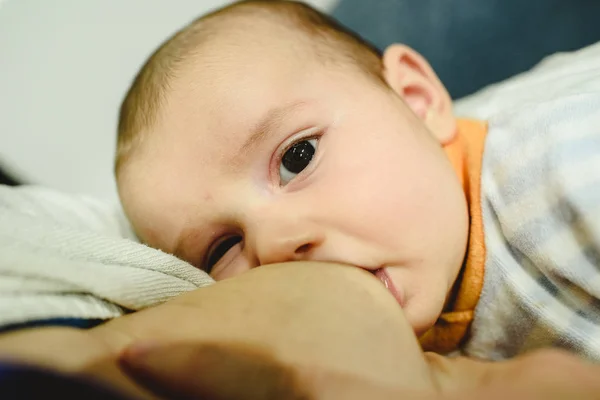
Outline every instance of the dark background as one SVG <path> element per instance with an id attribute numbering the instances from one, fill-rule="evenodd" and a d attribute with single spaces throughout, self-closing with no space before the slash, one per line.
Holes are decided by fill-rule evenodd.
<path id="1" fill-rule="evenodd" d="M 489 84 L 501 81 L 521 72 L 527 71 L 546 56 L 558 52 L 575 50 L 600 41 L 600 0 L 341 0 L 333 13 L 334 17 L 381 49 L 395 42 L 407 44 L 423 55 L 431 64 L 454 99 L 468 95 Z"/>
<path id="2" fill-rule="evenodd" d="M 0 184 L 8 185 L 13 186 L 17 185 L 19 182 L 13 177 L 8 174 L 5 169 L 4 170 L 0 164 Z"/>

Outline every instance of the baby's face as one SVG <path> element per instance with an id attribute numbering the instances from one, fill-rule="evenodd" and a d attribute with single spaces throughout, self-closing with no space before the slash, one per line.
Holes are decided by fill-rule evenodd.
<path id="1" fill-rule="evenodd" d="M 214 49 L 211 57 L 194 63 L 175 80 L 159 121 L 120 176 L 119 187 L 124 207 L 140 238 L 151 246 L 170 252 L 209 272 L 217 280 L 228 278 L 265 264 L 295 260 L 329 261 L 360 267 L 377 275 L 396 298 L 418 335 L 434 324 L 462 265 L 468 229 L 466 203 L 462 189 L 440 143 L 395 92 L 378 84 L 361 72 L 338 66 L 327 66 L 297 53 L 298 49 L 272 40 Z"/>

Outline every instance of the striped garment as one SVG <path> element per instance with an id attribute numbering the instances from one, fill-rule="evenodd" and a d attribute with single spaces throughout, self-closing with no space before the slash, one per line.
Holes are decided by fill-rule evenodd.
<path id="1" fill-rule="evenodd" d="M 596 361 L 600 361 L 600 93 L 589 93 L 559 99 L 525 108 L 491 119 L 483 160 L 481 182 L 482 209 L 487 253 L 484 284 L 469 339 L 463 350 L 468 355 L 497 360 L 508 358 L 531 349 L 550 346 L 569 350 Z"/>

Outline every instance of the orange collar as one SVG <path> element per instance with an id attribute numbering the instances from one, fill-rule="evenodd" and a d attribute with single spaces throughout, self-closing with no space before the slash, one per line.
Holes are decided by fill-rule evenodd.
<path id="1" fill-rule="evenodd" d="M 480 190 L 481 169 L 485 139 L 487 132 L 487 123 L 471 120 L 459 120 L 455 139 L 444 147 L 445 151 L 456 171 L 463 187 L 469 207 L 470 227 L 467 252 L 464 265 L 455 284 L 453 298 L 439 318 L 434 326 L 419 338 L 422 348 L 426 351 L 432 351 L 440 353 L 448 353 L 459 348 L 462 343 L 466 338 L 483 285 L 485 257 L 485 248 L 481 207 Z"/>

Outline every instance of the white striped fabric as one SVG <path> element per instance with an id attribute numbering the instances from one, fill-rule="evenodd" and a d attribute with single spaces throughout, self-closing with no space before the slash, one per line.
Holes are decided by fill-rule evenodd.
<path id="1" fill-rule="evenodd" d="M 0 326 L 57 318 L 105 319 L 118 316 L 128 311 L 137 310 L 161 303 L 177 295 L 214 282 L 205 273 L 174 257 L 136 242 L 118 207 L 111 207 L 91 199 L 67 195 L 37 187 L 10 188 L 0 185 Z"/>
<path id="2" fill-rule="evenodd" d="M 540 104 L 528 106 L 491 119 L 482 166 L 482 206 L 487 257 L 483 291 L 477 308 L 470 339 L 464 348 L 465 354 L 490 359 L 505 359 L 535 348 L 551 346 L 570 350 L 596 361 L 600 361 L 600 92 L 565 97 Z"/>

